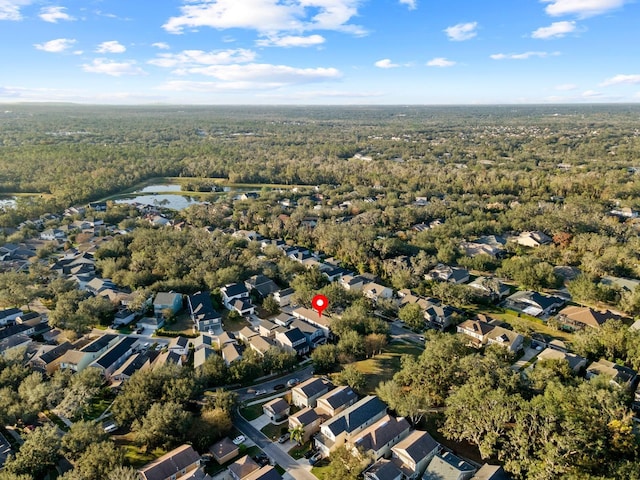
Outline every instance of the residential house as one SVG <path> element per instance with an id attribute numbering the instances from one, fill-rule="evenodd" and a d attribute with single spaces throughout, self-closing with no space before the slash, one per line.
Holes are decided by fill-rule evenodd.
<path id="1" fill-rule="evenodd" d="M 349 276 L 352 272 L 344 268 L 339 266 L 326 263 L 320 263 L 319 267 L 323 275 L 331 282 L 337 281 L 341 280 L 344 276 Z"/>
<path id="2" fill-rule="evenodd" d="M 150 368 L 160 353 L 152 349 L 147 351 L 134 354 L 121 365 L 111 376 L 112 381 L 111 386 L 114 387 L 118 387 L 125 382 L 136 372 L 140 370 L 146 370 Z"/>
<path id="3" fill-rule="evenodd" d="M 202 366 L 206 361 L 210 357 L 216 354 L 215 350 L 209 346 L 204 345 L 202 348 L 196 349 L 194 353 L 193 364 L 193 368 L 196 369 Z"/>
<path id="4" fill-rule="evenodd" d="M 283 312 L 281 313 L 280 313 L 275 317 L 273 321 L 278 325 L 285 327 L 289 327 L 290 323 L 291 324 L 295 317 L 287 313 Z"/>
<path id="5" fill-rule="evenodd" d="M 467 269 L 460 267 L 453 267 L 443 264 L 439 264 L 424 276 L 426 280 L 432 280 L 460 284 L 468 282 L 470 277 Z"/>
<path id="6" fill-rule="evenodd" d="M 57 346 L 42 345 L 33 357 L 28 362 L 32 369 L 51 375 L 59 368 L 59 360 L 63 354 L 75 347 L 73 344 L 67 341 Z"/>
<path id="7" fill-rule="evenodd" d="M 40 233 L 40 239 L 47 241 L 63 241 L 66 237 L 66 233 L 60 229 L 54 228 L 50 228 L 45 230 Z"/>
<path id="8" fill-rule="evenodd" d="M 234 299 L 231 304 L 231 309 L 236 311 L 239 315 L 243 316 L 247 316 L 251 315 L 255 313 L 255 306 L 251 302 L 250 298 L 243 298 L 239 299 Z"/>
<path id="9" fill-rule="evenodd" d="M 172 292 L 158 292 L 155 297 L 153 301 L 154 314 L 158 317 L 163 315 L 163 311 L 170 310 L 172 314 L 175 314 L 181 310 L 182 306 L 182 295 L 178 293 Z"/>
<path id="10" fill-rule="evenodd" d="M 218 464 L 222 465 L 228 462 L 234 458 L 239 455 L 239 446 L 234 444 L 228 437 L 224 437 L 223 439 L 212 445 L 209 449 L 209 451 Z"/>
<path id="11" fill-rule="evenodd" d="M 0 328 L 0 340 L 10 339 L 13 337 L 20 335 L 29 336 L 34 334 L 35 328 L 32 326 L 21 324 L 16 324 Z"/>
<path id="12" fill-rule="evenodd" d="M 547 235 L 542 232 L 538 231 L 531 231 L 529 232 L 522 232 L 514 239 L 516 243 L 523 246 L 532 247 L 538 247 L 547 244 L 551 243 L 552 239 Z"/>
<path id="13" fill-rule="evenodd" d="M 317 399 L 327 393 L 329 389 L 329 384 L 323 380 L 319 378 L 312 377 L 294 387 L 291 392 L 292 398 L 291 403 L 298 407 L 316 407 L 317 403 Z"/>
<path id="14" fill-rule="evenodd" d="M 363 474 L 365 480 L 403 480 L 404 478 L 403 473 L 395 464 L 388 460 L 380 460 L 369 467 Z"/>
<path id="15" fill-rule="evenodd" d="M 456 309 L 448 305 L 431 304 L 424 312 L 424 317 L 427 322 L 429 327 L 440 330 L 444 330 L 452 324 L 454 315 L 457 313 Z"/>
<path id="16" fill-rule="evenodd" d="M 263 404 L 263 413 L 269 417 L 272 422 L 279 422 L 285 419 L 289 415 L 290 411 L 290 406 L 283 398 L 277 398 Z"/>
<path id="17" fill-rule="evenodd" d="M 341 286 L 348 291 L 352 291 L 356 292 L 361 291 L 366 283 L 370 283 L 364 277 L 360 276 L 347 275 L 343 275 L 339 281 Z"/>
<path id="18" fill-rule="evenodd" d="M 216 336 L 213 336 L 213 340 L 217 346 L 218 350 L 222 350 L 226 344 L 234 343 L 237 344 L 237 341 L 233 333 L 223 331 L 222 333 Z"/>
<path id="19" fill-rule="evenodd" d="M 325 415 L 330 418 L 335 416 L 353 404 L 358 400 L 357 396 L 349 386 L 339 386 L 323 395 L 317 399 L 316 410 L 320 413 Z"/>
<path id="20" fill-rule="evenodd" d="M 274 347 L 273 343 L 267 338 L 263 337 L 259 335 L 255 335 L 248 340 L 249 347 L 261 356 L 264 356 L 270 349 Z"/>
<path id="21" fill-rule="evenodd" d="M 556 360 L 566 361 L 574 372 L 578 372 L 586 366 L 588 360 L 574 353 L 560 351 L 552 348 L 546 348 L 540 352 L 536 358 L 536 364 L 541 361 L 550 360 Z"/>
<path id="22" fill-rule="evenodd" d="M 120 341 L 120 337 L 115 334 L 106 334 L 100 336 L 81 348 L 67 351 L 59 360 L 59 368 L 64 369 L 69 369 L 76 372 L 80 372 L 89 366 L 90 364 L 103 355 L 111 348 L 115 346 Z"/>
<path id="23" fill-rule="evenodd" d="M 563 325 L 564 325 L 570 329 L 584 329 L 585 327 L 598 328 L 608 320 L 615 319 L 619 320 L 621 317 L 607 310 L 603 312 L 594 310 L 588 307 L 574 306 L 567 306 L 559 312 L 556 318 Z"/>
<path id="24" fill-rule="evenodd" d="M 292 298 L 295 292 L 292 288 L 286 288 L 273 293 L 274 298 L 280 307 L 284 307 L 291 304 Z"/>
<path id="25" fill-rule="evenodd" d="M 252 337 L 257 336 L 260 334 L 249 327 L 245 326 L 238 332 L 238 336 L 240 340 L 244 342 L 248 342 Z"/>
<path id="26" fill-rule="evenodd" d="M 475 474 L 470 480 L 511 480 L 512 478 L 506 473 L 502 467 L 503 466 L 495 465 L 484 464 Z"/>
<path id="27" fill-rule="evenodd" d="M 300 319 L 295 318 L 290 324 L 290 329 L 299 329 L 305 336 L 310 347 L 313 348 L 320 344 L 326 343 L 326 338 L 323 329 L 319 327 L 306 322 Z"/>
<path id="28" fill-rule="evenodd" d="M 252 472 L 242 479 L 244 480 L 282 480 L 283 478 L 273 466 L 267 465 Z"/>
<path id="29" fill-rule="evenodd" d="M 15 454 L 12 449 L 11 445 L 7 439 L 0 432 L 0 470 L 2 469 L 7 459 L 10 454 Z"/>
<path id="30" fill-rule="evenodd" d="M 212 335 L 200 334 L 198 337 L 191 339 L 191 342 L 195 351 L 200 349 L 209 347 L 210 348 L 214 348 L 216 344 L 215 339 Z"/>
<path id="31" fill-rule="evenodd" d="M 252 458 L 247 455 L 237 460 L 228 467 L 229 474 L 233 480 L 244 480 L 247 476 L 261 468 L 258 465 Z"/>
<path id="32" fill-rule="evenodd" d="M 145 330 L 149 330 L 153 332 L 164 326 L 165 322 L 164 317 L 160 316 L 156 316 L 154 317 L 144 317 L 137 322 L 137 327 Z"/>
<path id="33" fill-rule="evenodd" d="M 179 480 L 192 475 L 192 473 L 200 468 L 201 460 L 201 456 L 195 451 L 191 445 L 183 445 L 174 449 L 138 470 L 139 474 L 143 480 Z"/>
<path id="34" fill-rule="evenodd" d="M 506 299 L 505 304 L 506 307 L 537 317 L 551 314 L 566 303 L 566 300 L 557 296 L 546 295 L 531 291 L 518 291 Z"/>
<path id="35" fill-rule="evenodd" d="M 339 447 L 385 415 L 387 407 L 378 397 L 370 395 L 362 399 L 321 425 L 320 433 L 315 436 L 314 441 L 316 447 L 324 456 L 328 456 L 334 449 Z"/>
<path id="36" fill-rule="evenodd" d="M 115 345 L 89 366 L 100 369 L 103 374 L 106 378 L 110 378 L 111 374 L 118 369 L 133 352 L 133 346 L 139 339 L 132 337 L 124 337 Z"/>
<path id="37" fill-rule="evenodd" d="M 316 311 L 302 307 L 300 307 L 292 311 L 293 316 L 313 325 L 321 328 L 324 333 L 325 337 L 330 337 L 331 331 L 330 327 L 332 318 L 327 314 L 320 315 Z"/>
<path id="38" fill-rule="evenodd" d="M 259 324 L 258 329 L 258 333 L 262 336 L 267 338 L 271 338 L 275 337 L 276 332 L 284 329 L 285 328 L 269 320 L 262 320 Z"/>
<path id="39" fill-rule="evenodd" d="M 350 438 L 350 444 L 354 453 L 359 452 L 375 461 L 390 454 L 391 448 L 403 439 L 409 434 L 410 424 L 406 419 L 393 417 L 389 415 L 385 415 L 376 422 Z"/>
<path id="40" fill-rule="evenodd" d="M 389 299 L 393 297 L 393 290 L 390 288 L 379 284 L 374 282 L 371 282 L 364 285 L 362 289 L 363 294 L 368 298 L 376 302 L 380 299 Z"/>
<path id="41" fill-rule="evenodd" d="M 236 361 L 240 360 L 242 357 L 242 351 L 238 345 L 234 343 L 227 343 L 222 348 L 221 352 L 224 360 L 227 366 Z"/>
<path id="42" fill-rule="evenodd" d="M 25 313 L 23 311 L 17 308 L 11 308 L 0 311 L 0 326 L 3 326 L 15 322 L 16 319 L 21 316 Z"/>
<path id="43" fill-rule="evenodd" d="M 255 275 L 247 279 L 244 283 L 246 288 L 250 291 L 254 290 L 261 296 L 259 297 L 265 298 L 271 295 L 280 290 L 280 287 L 272 280 L 264 275 Z"/>
<path id="44" fill-rule="evenodd" d="M 585 376 L 588 380 L 596 376 L 601 375 L 609 377 L 611 383 L 620 387 L 631 387 L 637 379 L 637 372 L 630 368 L 613 363 L 604 359 L 601 359 L 590 364 L 587 368 Z"/>
<path id="45" fill-rule="evenodd" d="M 492 302 L 503 298 L 510 294 L 510 288 L 494 277 L 481 277 L 477 277 L 473 282 L 472 282 L 467 285 L 474 289 L 476 294 L 482 297 L 489 298 Z"/>
<path id="46" fill-rule="evenodd" d="M 0 339 L 0 355 L 4 356 L 8 353 L 16 349 L 28 347 L 33 341 L 29 336 L 21 334 L 17 334 L 19 335 L 14 335 L 8 338 Z"/>
<path id="47" fill-rule="evenodd" d="M 299 328 L 295 327 L 285 331 L 276 333 L 275 338 L 275 342 L 281 347 L 286 350 L 295 352 L 298 355 L 305 355 L 309 353 L 309 345 L 306 337 Z"/>
<path id="48" fill-rule="evenodd" d="M 210 292 L 207 291 L 203 292 L 201 291 L 194 294 L 187 296 L 187 302 L 191 318 L 194 323 L 194 328 L 200 332 L 212 331 L 221 327 L 222 318 L 221 314 L 214 309 L 212 304 Z"/>
<path id="49" fill-rule="evenodd" d="M 288 420 L 289 429 L 291 430 L 297 427 L 302 427 L 304 431 L 303 439 L 303 443 L 306 443 L 311 437 L 313 435 L 319 431 L 322 417 L 318 415 L 318 409 L 315 409 L 307 407 L 289 416 L 289 422 Z"/>
<path id="50" fill-rule="evenodd" d="M 505 328 L 483 320 L 466 320 L 456 327 L 458 333 L 461 333 L 469 337 L 471 345 L 477 348 L 487 345 L 497 344 L 507 349 L 512 352 L 516 352 L 522 348 L 524 340 L 523 336 Z"/>
<path id="51" fill-rule="evenodd" d="M 408 436 L 391 448 L 392 454 L 392 461 L 402 472 L 406 480 L 414 480 L 420 478 L 426 469 L 428 464 L 438 451 L 440 446 L 431 436 L 428 432 L 415 430 L 408 435 Z"/>
<path id="52" fill-rule="evenodd" d="M 476 468 L 449 452 L 435 455 L 429 464 L 423 476 L 423 480 L 468 480 L 475 474 Z"/>
<path id="53" fill-rule="evenodd" d="M 188 355 L 189 351 L 189 339 L 183 336 L 179 336 L 171 339 L 168 345 L 168 349 L 173 352 L 179 355 L 184 356 Z"/>
<path id="54" fill-rule="evenodd" d="M 606 286 L 613 287 L 617 288 L 623 291 L 632 292 L 640 285 L 640 280 L 621 277 L 603 276 L 601 279 L 600 283 Z"/>
<path id="55" fill-rule="evenodd" d="M 233 309 L 233 301 L 240 299 L 245 299 L 249 298 L 249 291 L 244 284 L 238 283 L 233 283 L 225 286 L 220 289 L 221 291 L 223 302 L 226 308 L 230 310 Z"/>

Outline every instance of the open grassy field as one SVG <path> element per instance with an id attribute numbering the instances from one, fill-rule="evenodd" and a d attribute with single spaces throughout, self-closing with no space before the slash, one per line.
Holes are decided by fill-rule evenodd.
<path id="1" fill-rule="evenodd" d="M 366 375 L 366 385 L 364 393 L 371 394 L 375 393 L 376 388 L 380 382 L 390 380 L 393 376 L 400 368 L 400 360 L 403 355 L 409 354 L 418 356 L 424 349 L 416 345 L 403 343 L 391 343 L 385 349 L 383 353 L 374 357 L 354 363 L 357 369 Z"/>

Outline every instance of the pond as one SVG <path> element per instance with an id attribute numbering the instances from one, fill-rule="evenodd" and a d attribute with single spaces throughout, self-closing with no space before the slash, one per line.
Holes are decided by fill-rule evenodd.
<path id="1" fill-rule="evenodd" d="M 16 197 L 0 197 L 0 209 L 15 208 L 16 208 Z"/>
<path id="2" fill-rule="evenodd" d="M 166 192 L 181 192 L 181 186 L 177 184 L 157 184 L 153 185 L 149 185 L 134 193 L 144 193 L 159 192 L 157 193 Z"/>
<path id="3" fill-rule="evenodd" d="M 115 200 L 115 203 L 126 203 L 131 204 L 135 203 L 142 204 L 161 206 L 165 208 L 176 210 L 182 210 L 192 205 L 205 203 L 197 199 L 197 197 L 192 197 L 187 195 L 169 194 L 159 194 L 157 195 L 138 195 L 133 197 Z"/>

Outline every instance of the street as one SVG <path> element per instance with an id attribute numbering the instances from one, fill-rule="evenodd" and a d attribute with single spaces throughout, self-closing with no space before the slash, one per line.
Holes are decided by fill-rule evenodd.
<path id="1" fill-rule="evenodd" d="M 399 339 L 406 342 L 410 342 L 418 344 L 424 346 L 424 337 L 422 334 L 418 334 L 407 328 L 403 326 L 401 321 L 397 320 L 389 323 L 390 329 L 390 334 L 393 339 Z"/>
<path id="2" fill-rule="evenodd" d="M 303 369 L 292 373 L 269 380 L 259 384 L 244 388 L 239 389 L 234 391 L 239 395 L 239 401 L 249 401 L 256 398 L 254 391 L 257 390 L 265 390 L 269 393 L 273 393 L 274 391 L 273 387 L 280 384 L 285 385 L 291 379 L 297 378 L 301 382 L 302 382 L 312 377 L 313 371 L 313 366 L 309 365 Z M 285 389 L 280 389 L 275 392 L 281 392 Z M 253 390 L 250 392 L 247 390 Z"/>
<path id="3" fill-rule="evenodd" d="M 287 473 L 297 480 L 317 480 L 317 478 L 306 469 L 304 465 L 300 464 L 285 452 L 276 444 L 272 442 L 240 415 L 236 413 L 233 418 L 233 423 L 236 428 L 255 443 L 259 447 L 276 463 L 286 470 Z"/>

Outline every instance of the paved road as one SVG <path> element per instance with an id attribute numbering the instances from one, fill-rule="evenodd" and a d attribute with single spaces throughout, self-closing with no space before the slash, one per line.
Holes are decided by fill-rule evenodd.
<path id="1" fill-rule="evenodd" d="M 424 347 L 424 337 L 422 334 L 418 334 L 409 329 L 405 328 L 400 321 L 396 321 L 389 323 L 390 329 L 390 333 L 392 338 L 410 342 L 418 344 Z"/>
<path id="2" fill-rule="evenodd" d="M 317 478 L 284 451 L 280 449 L 278 445 L 272 442 L 241 416 L 236 413 L 233 419 L 233 423 L 236 428 L 255 443 L 259 447 L 272 459 L 296 480 L 317 480 Z"/>
<path id="3" fill-rule="evenodd" d="M 301 382 L 306 380 L 312 376 L 313 372 L 313 366 L 309 365 L 303 369 L 284 376 L 278 377 L 274 379 L 266 381 L 262 383 L 245 388 L 234 390 L 238 393 L 240 401 L 247 401 L 255 399 L 255 394 L 253 391 L 258 390 L 265 390 L 269 393 L 278 392 L 282 392 L 282 389 L 277 391 L 273 390 L 273 387 L 280 384 L 286 385 L 288 380 L 296 378 Z M 247 390 L 253 390 L 250 392 Z"/>

